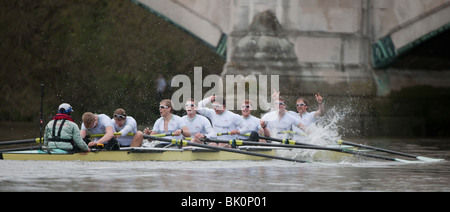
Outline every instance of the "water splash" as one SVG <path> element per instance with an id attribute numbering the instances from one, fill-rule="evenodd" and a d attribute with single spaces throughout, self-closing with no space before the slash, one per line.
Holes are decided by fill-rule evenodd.
<path id="1" fill-rule="evenodd" d="M 349 128 L 345 128 L 346 124 L 343 124 L 350 119 L 353 114 L 353 109 L 349 107 L 339 108 L 333 107 L 327 111 L 326 115 L 322 117 L 315 123 L 311 125 L 307 128 L 308 134 L 304 138 L 308 143 L 318 145 L 329 145 L 336 144 L 338 140 L 342 139 L 342 135 L 349 133 L 353 133 L 354 129 Z"/>
<path id="2" fill-rule="evenodd" d="M 338 140 L 342 139 L 342 136 L 348 133 L 354 133 L 354 129 L 349 128 L 345 128 L 343 123 L 349 120 L 354 113 L 352 108 L 348 107 L 341 108 L 333 107 L 328 109 L 326 114 L 315 123 L 307 127 L 306 134 L 297 134 L 292 136 L 292 139 L 304 143 L 322 146 L 336 147 Z M 280 156 L 300 159 L 300 158 L 308 160 L 318 161 L 327 161 L 342 162 L 350 159 L 352 157 L 347 157 L 341 153 L 323 150 L 299 149 L 292 149 L 294 150 L 278 151 Z"/>

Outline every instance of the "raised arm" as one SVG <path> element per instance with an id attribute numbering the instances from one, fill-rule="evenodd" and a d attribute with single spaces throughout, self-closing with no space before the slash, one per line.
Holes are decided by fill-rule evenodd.
<path id="1" fill-rule="evenodd" d="M 314 113 L 315 117 L 319 117 L 324 115 L 325 113 L 324 103 L 323 98 L 319 93 L 316 93 L 315 96 L 317 101 L 319 105 L 319 110 Z"/>
<path id="2" fill-rule="evenodd" d="M 214 111 L 211 109 L 206 107 L 207 104 L 212 102 L 214 96 L 213 96 L 206 98 L 199 102 L 198 103 L 197 108 L 197 112 L 202 115 L 204 116 L 209 115 L 207 114 L 209 110 Z"/>

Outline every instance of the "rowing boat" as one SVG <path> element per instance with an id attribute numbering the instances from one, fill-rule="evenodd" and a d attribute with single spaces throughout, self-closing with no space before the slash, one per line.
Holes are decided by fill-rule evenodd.
<path id="1" fill-rule="evenodd" d="M 240 160 L 269 160 L 269 158 L 231 152 L 214 150 L 198 147 L 184 147 L 179 149 L 146 147 L 134 148 L 123 148 L 119 151 L 110 151 L 100 150 L 87 153 L 70 153 L 64 150 L 58 149 L 53 149 L 49 152 L 46 150 L 34 150 L 12 151 L 0 153 L 0 159 L 7 160 L 38 160 L 61 161 L 217 161 Z M 274 156 L 277 155 L 285 155 L 289 152 L 294 152 L 294 150 L 286 148 L 247 146 L 238 146 L 239 150 Z M 351 156 L 350 154 L 326 151 L 316 151 L 311 158 L 315 161 L 334 160 L 342 160 Z"/>
<path id="2" fill-rule="evenodd" d="M 37 150 L 13 151 L 0 153 L 0 158 L 4 160 L 39 160 L 62 161 L 72 161 L 76 160 L 83 161 L 215 161 L 238 160 L 267 160 L 268 158 L 249 155 L 223 151 L 219 151 L 194 147 L 185 147 L 180 149 L 160 148 L 123 148 L 119 151 L 94 151 L 86 153 L 69 153 L 66 151 L 59 149 L 52 149 L 50 153 L 45 150 Z M 243 151 L 252 152 L 256 152 L 268 155 L 275 155 L 275 149 L 261 149 L 253 147 L 245 148 L 239 148 Z"/>
<path id="3" fill-rule="evenodd" d="M 208 139 L 208 142 L 223 143 L 228 144 L 235 148 L 226 148 L 191 142 L 181 139 L 170 139 L 147 135 L 143 137 L 147 139 L 163 141 L 171 145 L 184 146 L 184 148 L 177 149 L 144 147 L 134 148 L 125 148 L 118 151 L 96 151 L 88 153 L 70 153 L 62 150 L 56 149 L 48 151 L 36 150 L 10 151 L 0 152 L 0 159 L 15 160 L 72 160 L 95 161 L 181 161 L 204 160 L 252 160 L 275 159 L 295 162 L 306 163 L 311 161 L 341 161 L 355 155 L 384 160 L 408 163 L 423 162 L 437 162 L 444 161 L 444 159 L 432 158 L 394 151 L 356 143 L 340 140 L 338 140 L 337 145 L 320 146 L 284 139 L 280 139 L 264 137 L 267 140 L 272 140 L 280 143 L 264 143 L 234 139 L 232 140 L 216 140 Z M 365 153 L 365 151 L 377 151 L 416 159 L 419 161 L 413 161 L 374 154 Z M 0 145 L 4 145 L 30 143 L 40 142 L 42 140 L 28 139 L 23 140 L 0 142 Z M 285 154 L 281 157 L 276 154 L 276 147 L 282 148 L 278 152 L 289 150 L 295 153 L 287 158 Z M 306 160 L 298 159 L 299 148 L 302 151 L 306 150 L 307 154 L 300 154 L 300 157 L 308 156 Z"/>

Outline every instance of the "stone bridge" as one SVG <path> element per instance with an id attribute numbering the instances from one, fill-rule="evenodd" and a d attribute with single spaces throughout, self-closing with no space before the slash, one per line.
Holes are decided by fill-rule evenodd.
<path id="1" fill-rule="evenodd" d="M 393 92 L 416 86 L 428 86 L 440 88 L 449 88 L 450 84 L 450 0 L 264 0 L 132 0 L 132 1 L 185 30 L 212 48 L 227 61 L 221 74 L 278 74 L 283 85 L 281 90 L 288 94 L 295 87 L 297 93 L 308 95 L 318 91 L 328 94 L 332 101 L 338 102 L 340 97 L 347 95 L 372 99 L 367 104 L 374 105 L 373 99 L 387 97 Z M 280 57 L 270 58 L 265 54 L 267 49 L 274 49 L 266 43 L 275 42 L 283 42 L 288 41 L 288 46 L 279 52 Z M 263 19 L 268 23 L 255 23 L 258 16 L 268 11 L 274 15 L 276 20 Z M 241 49 L 254 49 L 254 55 L 243 55 Z M 261 27 L 266 33 L 256 33 L 253 28 Z M 277 37 L 283 40 L 268 41 L 267 37 Z M 252 46 L 251 42 L 263 43 L 262 46 Z M 371 122 L 372 118 L 368 118 L 357 123 Z M 280 68 L 280 61 L 289 65 Z M 377 111 L 376 114 L 383 116 L 383 112 Z M 423 126 L 418 129 L 424 131 Z"/>

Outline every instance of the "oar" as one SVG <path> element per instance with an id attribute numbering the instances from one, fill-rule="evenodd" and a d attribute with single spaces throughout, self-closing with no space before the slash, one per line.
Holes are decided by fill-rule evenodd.
<path id="1" fill-rule="evenodd" d="M 217 133 L 217 136 L 227 135 L 231 135 L 231 133 L 230 132 L 226 132 L 224 133 Z M 237 135 L 244 136 L 250 137 L 251 135 L 251 133 L 248 133 L 244 134 L 239 134 Z M 257 133 L 256 130 L 255 132 Z"/>
<path id="2" fill-rule="evenodd" d="M 341 140 L 337 140 L 337 142 L 340 146 L 341 145 L 343 144 L 361 148 L 373 150 L 387 153 L 404 156 L 406 157 L 415 158 L 422 161 L 431 162 L 435 162 L 444 161 L 444 159 L 428 158 L 430 157 L 419 156 L 406 153 L 385 149 L 380 148 L 371 146 L 364 145 L 346 141 Z M 302 133 L 291 131 L 283 131 L 282 133 L 298 134 L 304 136 L 306 136 L 307 135 Z"/>
<path id="3" fill-rule="evenodd" d="M 338 140 L 338 144 L 342 144 L 349 145 L 366 149 L 368 149 L 383 152 L 392 154 L 399 155 L 407 157 L 415 158 L 422 161 L 431 162 L 435 162 L 444 161 L 444 159 L 439 159 L 426 157 L 409 154 L 396 151 L 389 150 L 371 146 L 364 145 L 346 141 L 340 140 Z"/>
<path id="4" fill-rule="evenodd" d="M 304 143 L 296 141 L 289 139 L 283 139 L 275 138 L 271 137 L 261 136 L 256 132 L 252 132 L 250 135 L 250 140 L 251 140 L 255 138 L 263 139 L 268 140 L 280 142 L 284 144 L 297 145 L 311 146 L 315 146 L 315 145 Z"/>
<path id="5" fill-rule="evenodd" d="M 248 141 L 240 140 L 235 140 L 237 139 L 227 141 L 225 140 L 207 139 L 211 142 L 224 143 L 228 143 L 232 145 L 248 145 L 267 146 L 276 147 L 295 148 L 306 149 L 323 150 L 332 151 L 350 154 L 379 159 L 391 161 L 395 161 L 407 163 L 415 163 L 415 161 L 412 161 L 395 158 L 388 157 L 377 155 L 365 153 L 349 149 L 328 147 L 313 145 L 307 145 L 289 144 L 285 144 L 265 143 Z"/>
<path id="6" fill-rule="evenodd" d="M 0 146 L 6 145 L 10 145 L 23 144 L 36 143 L 41 144 L 41 140 L 43 143 L 43 138 L 36 138 L 34 139 L 28 139 L 9 141 L 0 141 Z M 101 137 L 105 135 L 106 134 L 92 134 L 87 136 L 91 137 Z M 134 133 L 128 133 L 127 136 L 134 136 Z M 168 136 L 165 134 L 159 134 L 155 136 Z M 115 135 L 121 135 L 121 133 L 119 132 L 115 133 L 113 134 Z"/>
<path id="7" fill-rule="evenodd" d="M 0 142 L 0 146 L 5 145 L 21 144 L 34 143 L 40 143 L 41 139 L 40 138 L 36 138 L 34 139 L 28 139 L 20 140 L 8 141 L 4 141 Z"/>
<path id="8" fill-rule="evenodd" d="M 236 149 L 219 147 L 196 143 L 190 142 L 186 140 L 176 139 L 170 139 L 158 137 L 156 137 L 148 135 L 144 135 L 144 138 L 155 140 L 159 140 L 169 142 L 176 145 L 186 145 L 199 147 L 216 150 L 230 152 L 255 156 L 268 158 L 282 160 L 293 162 L 306 163 L 310 161 L 306 161 L 288 158 L 281 157 L 253 152 L 244 151 Z"/>
<path id="9" fill-rule="evenodd" d="M 86 136 L 93 137 L 102 137 L 106 134 L 91 134 L 89 135 Z M 127 133 L 129 134 L 125 134 L 128 136 L 134 136 L 134 133 Z M 119 132 L 115 133 L 113 134 L 115 135 L 123 135 Z"/>
<path id="10" fill-rule="evenodd" d="M 25 139 L 21 140 L 5 141 L 0 141 L 0 146 L 6 145 L 23 144 L 34 143 L 38 143 L 38 144 L 42 141 L 43 143 L 43 138 L 36 138 L 32 139 Z M 91 137 L 101 137 L 105 135 L 106 134 L 92 134 L 88 136 Z M 134 136 L 134 134 L 132 133 L 128 133 L 127 136 Z M 114 135 L 121 135 L 121 133 L 119 131 L 118 133 L 114 133 Z"/>
<path id="11" fill-rule="evenodd" d="M 282 131 L 278 133 L 281 134 L 295 134 L 303 136 L 307 136 L 307 134 L 301 132 L 289 131 Z"/>
<path id="12" fill-rule="evenodd" d="M 39 149 L 39 146 L 30 146 L 26 147 L 13 148 L 5 149 L 0 149 L 0 153 L 13 151 L 17 151 L 30 150 Z"/>
<path id="13" fill-rule="evenodd" d="M 231 135 L 230 132 L 225 132 L 223 133 L 218 133 L 215 135 L 220 136 L 227 135 Z"/>
<path id="14" fill-rule="evenodd" d="M 343 148 L 332 148 L 319 146 L 300 142 L 288 139 L 281 139 L 269 137 L 259 136 L 256 132 L 252 132 L 250 137 L 251 137 L 255 138 L 256 136 L 262 139 L 270 140 L 275 141 L 281 142 L 282 144 L 297 145 L 303 146 L 306 149 L 318 149 L 334 151 L 340 152 L 357 155 L 375 158 L 386 160 L 403 162 L 408 163 L 414 163 L 414 161 L 405 160 L 397 158 L 388 157 L 370 154 L 352 150 Z M 328 149 L 323 149 L 326 148 Z"/>
<path id="15" fill-rule="evenodd" d="M 158 137 L 173 136 L 175 135 L 172 133 L 167 133 L 165 134 L 155 134 L 151 136 Z M 91 137 L 101 137 L 105 135 L 106 134 L 92 134 L 87 136 Z M 128 133 L 125 135 L 130 136 L 134 136 L 134 133 Z M 115 133 L 113 134 L 115 135 L 121 135 L 121 133 L 119 132 Z"/>
<path id="16" fill-rule="evenodd" d="M 173 136 L 175 136 L 174 133 L 167 133 L 163 134 L 155 134 L 151 136 L 158 137 Z"/>

